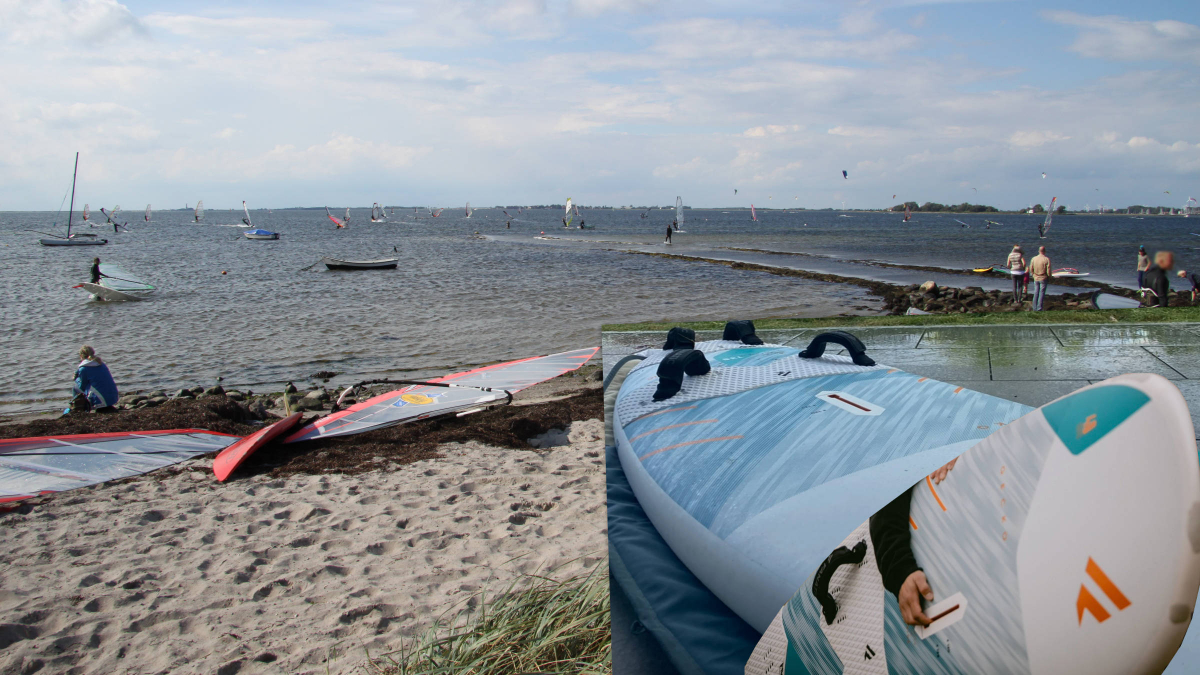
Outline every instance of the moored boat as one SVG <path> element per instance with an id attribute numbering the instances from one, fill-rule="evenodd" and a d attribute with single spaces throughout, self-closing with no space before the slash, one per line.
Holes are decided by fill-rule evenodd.
<path id="1" fill-rule="evenodd" d="M 393 258 L 374 260 L 345 260 L 328 257 L 324 257 L 322 261 L 329 270 L 360 270 L 383 269 L 396 269 L 398 262 L 398 258 Z"/>

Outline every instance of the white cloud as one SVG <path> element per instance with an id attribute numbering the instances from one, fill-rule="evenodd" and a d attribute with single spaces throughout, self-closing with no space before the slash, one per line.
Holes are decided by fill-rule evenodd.
<path id="1" fill-rule="evenodd" d="M 1050 21 L 1079 28 L 1080 32 L 1070 49 L 1084 56 L 1117 61 L 1134 61 L 1155 60 L 1200 62 L 1200 26 L 1173 20 L 1137 21 L 1117 16 L 1089 16 L 1068 11 L 1048 11 L 1043 14 Z"/>
<path id="2" fill-rule="evenodd" d="M 143 26 L 127 7 L 113 0 L 0 0 L 0 36 L 21 44 L 31 44 L 46 40 L 69 40 L 82 44 L 99 44 L 145 32 Z"/>
<path id="3" fill-rule="evenodd" d="M 1017 131 L 1011 134 L 1009 138 L 1009 143 L 1015 147 L 1024 148 L 1035 148 L 1040 147 L 1048 143 L 1068 140 L 1071 137 L 1052 131 Z"/>
<path id="4" fill-rule="evenodd" d="M 213 138 L 224 140 L 228 140 L 233 138 L 236 134 L 236 130 L 230 127 L 227 127 L 213 134 Z"/>
<path id="5" fill-rule="evenodd" d="M 592 17 L 615 12 L 636 12 L 650 10 L 661 4 L 660 0 L 570 0 L 570 8 L 576 13 Z"/>

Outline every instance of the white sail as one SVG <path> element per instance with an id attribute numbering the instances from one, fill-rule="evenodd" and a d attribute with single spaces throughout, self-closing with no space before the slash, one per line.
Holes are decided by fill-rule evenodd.
<path id="1" fill-rule="evenodd" d="M 466 202 L 465 208 L 466 218 L 470 218 L 472 214 L 472 210 L 469 202 Z"/>
<path id="2" fill-rule="evenodd" d="M 252 226 L 251 218 L 248 212 L 248 208 L 245 201 L 243 201 L 243 210 L 244 212 L 243 223 L 248 227 Z"/>
<path id="3" fill-rule="evenodd" d="M 195 222 L 200 222 L 203 218 L 204 214 L 203 201 L 199 200 L 194 210 L 194 214 Z"/>
<path id="4" fill-rule="evenodd" d="M 351 218 L 350 211 L 350 207 L 347 207 L 345 213 L 344 224 L 348 226 L 350 222 Z"/>
<path id="5" fill-rule="evenodd" d="M 676 220 L 680 226 L 684 223 L 684 215 L 683 204 L 681 196 L 677 196 L 676 205 Z"/>
<path id="6" fill-rule="evenodd" d="M 1052 223 L 1056 201 L 1056 197 L 1054 197 L 1051 202 L 1046 212 L 1046 217 L 1043 223 L 1039 228 L 1039 234 L 1043 239 L 1048 232 Z"/>
<path id="7" fill-rule="evenodd" d="M 82 219 L 85 223 L 89 220 L 90 214 L 90 210 L 89 205 L 85 203 L 82 214 Z"/>
<path id="8" fill-rule="evenodd" d="M 564 227 L 570 227 L 574 217 L 572 213 L 573 201 L 571 198 L 567 198 L 565 206 L 565 213 L 563 221 L 564 223 Z"/>
<path id="9" fill-rule="evenodd" d="M 145 212 L 144 218 L 146 222 L 150 222 L 152 213 L 151 205 L 148 203 Z"/>

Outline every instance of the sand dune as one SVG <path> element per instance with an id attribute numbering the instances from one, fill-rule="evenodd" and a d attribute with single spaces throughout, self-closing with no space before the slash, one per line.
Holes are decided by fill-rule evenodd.
<path id="1" fill-rule="evenodd" d="M 404 637 L 420 634 L 441 614 L 481 590 L 502 588 L 513 575 L 567 564 L 563 571 L 591 567 L 606 554 L 602 424 L 594 420 L 572 423 L 568 445 L 539 451 L 497 449 L 474 443 L 440 446 L 444 457 L 352 475 L 255 476 L 220 485 L 213 479 L 207 459 L 121 483 L 64 493 L 26 513 L 0 517 L 3 546 L 0 552 L 0 673 L 334 673 L 359 671 L 367 655 L 397 647 Z"/>

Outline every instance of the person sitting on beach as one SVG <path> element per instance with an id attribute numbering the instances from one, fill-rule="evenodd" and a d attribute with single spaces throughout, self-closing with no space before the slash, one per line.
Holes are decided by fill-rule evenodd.
<path id="1" fill-rule="evenodd" d="M 1156 305 L 1160 307 L 1168 307 L 1170 290 L 1169 273 L 1173 265 L 1173 254 L 1168 251 L 1157 251 L 1154 258 L 1154 264 L 1145 273 L 1143 279 L 1144 288 L 1149 289 L 1153 294 Z"/>
<path id="2" fill-rule="evenodd" d="M 1194 273 L 1189 275 L 1186 271 L 1180 270 L 1177 274 L 1178 277 L 1188 280 L 1191 284 L 1191 301 L 1195 303 L 1198 293 L 1200 293 L 1200 276 Z"/>
<path id="3" fill-rule="evenodd" d="M 1151 262 L 1144 246 L 1139 246 L 1137 257 L 1137 277 L 1139 289 L 1144 287 L 1143 279 L 1145 272 L 1149 269 Z"/>
<path id="4" fill-rule="evenodd" d="M 100 412 L 112 412 L 119 397 L 119 391 L 107 366 L 95 352 L 91 346 L 85 345 L 78 350 L 81 361 L 76 371 L 73 389 L 74 397 L 70 411 L 82 411 L 90 408 Z"/>
<path id="5" fill-rule="evenodd" d="M 1013 300 L 1015 304 L 1019 304 L 1023 302 L 1023 297 L 1026 262 L 1023 255 L 1021 246 L 1019 244 L 1014 246 L 1007 260 L 1007 266 L 1010 270 L 1012 276 L 1013 294 Z"/>
<path id="6" fill-rule="evenodd" d="M 1033 311 L 1042 311 L 1049 278 L 1051 277 L 1051 262 L 1047 255 L 1045 246 L 1041 246 L 1036 256 L 1030 262 L 1028 273 L 1032 276 L 1034 282 Z"/>

